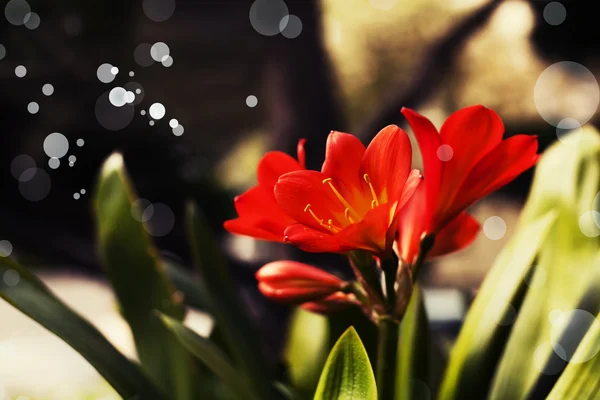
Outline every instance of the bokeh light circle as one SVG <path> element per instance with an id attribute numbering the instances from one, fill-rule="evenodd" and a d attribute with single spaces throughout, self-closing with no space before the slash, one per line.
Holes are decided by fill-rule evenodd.
<path id="1" fill-rule="evenodd" d="M 144 13 L 149 19 L 155 22 L 163 22 L 169 19 L 173 14 L 175 10 L 176 5 L 175 0 L 143 0 L 142 6 Z"/>
<path id="2" fill-rule="evenodd" d="M 10 167 L 11 175 L 17 180 L 22 180 L 26 181 L 31 179 L 35 173 L 35 169 L 37 166 L 35 161 L 30 155 L 22 154 L 15 157 L 12 161 Z M 30 172 L 28 174 L 24 174 L 25 170 Z"/>
<path id="3" fill-rule="evenodd" d="M 109 100 L 112 105 L 116 107 L 121 107 L 128 103 L 127 100 L 127 92 L 124 88 L 120 87 L 114 87 L 109 93 Z"/>
<path id="4" fill-rule="evenodd" d="M 31 30 L 37 29 L 39 26 L 41 21 L 40 17 L 37 13 L 33 12 L 31 12 L 26 15 L 24 19 L 26 28 L 30 29 Z"/>
<path id="5" fill-rule="evenodd" d="M 556 127 L 556 134 L 559 141 L 564 144 L 571 146 L 576 146 L 580 144 L 582 133 L 582 127 L 576 119 L 572 118 L 566 118 L 561 120 Z"/>
<path id="6" fill-rule="evenodd" d="M 42 93 L 46 96 L 51 96 L 54 92 L 54 88 L 52 84 L 48 83 L 42 86 Z"/>
<path id="7" fill-rule="evenodd" d="M 569 61 L 561 61 L 546 68 L 539 76 L 534 87 L 534 102 L 540 116 L 547 122 L 556 127 L 567 118 L 571 118 L 575 120 L 581 125 L 585 124 L 597 111 L 600 100 L 600 89 L 597 81 L 592 72 L 583 65 Z M 568 96 L 570 107 L 565 107 L 563 99 Z M 565 79 L 566 75 L 574 79 Z"/>
<path id="8" fill-rule="evenodd" d="M 50 158 L 48 162 L 48 166 L 52 169 L 56 169 L 59 168 L 60 164 L 60 160 L 57 158 L 54 157 Z"/>
<path id="9" fill-rule="evenodd" d="M 24 198 L 30 201 L 41 201 L 49 194 L 51 187 L 51 181 L 47 172 L 40 168 L 32 168 L 29 170 L 24 171 L 22 175 L 31 176 L 29 180 L 19 179 L 18 190 Z"/>
<path id="10" fill-rule="evenodd" d="M 166 43 L 162 42 L 157 42 L 152 45 L 152 46 L 150 50 L 150 54 L 153 60 L 157 62 L 161 62 L 165 60 L 170 54 L 170 49 Z"/>
<path id="11" fill-rule="evenodd" d="M 143 89 L 142 85 L 137 82 L 129 82 L 124 85 L 124 88 L 128 91 L 133 93 L 134 95 L 133 105 L 138 105 L 144 100 L 145 94 L 144 87 Z"/>
<path id="12" fill-rule="evenodd" d="M 15 69 L 15 74 L 18 78 L 22 78 L 27 75 L 27 71 L 26 67 L 22 65 L 18 65 Z"/>
<path id="13" fill-rule="evenodd" d="M 484 221 L 483 227 L 483 231 L 486 237 L 492 240 L 499 240 L 505 236 L 507 227 L 505 221 L 501 217 L 497 216 L 493 216 L 488 218 Z"/>
<path id="14" fill-rule="evenodd" d="M 25 23 L 27 15 L 31 13 L 31 9 L 27 1 L 23 0 L 10 0 L 5 7 L 5 16 L 8 22 L 16 26 L 22 25 Z"/>
<path id="15" fill-rule="evenodd" d="M 4 45 L 0 44 L 0 60 L 2 60 L 6 55 L 6 49 Z"/>
<path id="16" fill-rule="evenodd" d="M 67 154 L 69 147 L 69 143 L 67 139 L 62 133 L 55 132 L 48 135 L 45 139 L 43 143 L 43 147 L 44 151 L 48 157 L 62 158 L 63 156 Z"/>
<path id="17" fill-rule="evenodd" d="M 2 278 L 5 285 L 10 287 L 14 287 L 18 284 L 20 280 L 20 276 L 19 272 L 13 269 L 7 269 L 3 274 Z"/>
<path id="18" fill-rule="evenodd" d="M 303 26 L 302 22 L 298 16 L 294 15 L 286 15 L 281 19 L 280 24 L 280 28 L 281 34 L 285 37 L 289 39 L 293 39 L 297 37 L 301 34 Z"/>
<path id="19" fill-rule="evenodd" d="M 113 67 L 112 65 L 108 63 L 104 63 L 99 66 L 97 70 L 97 77 L 101 83 L 109 83 L 113 81 L 115 79 L 116 75 L 112 73 L 112 69 Z"/>
<path id="20" fill-rule="evenodd" d="M 248 95 L 246 99 L 246 105 L 251 108 L 253 108 L 257 106 L 258 102 L 258 98 L 254 95 Z"/>
<path id="21" fill-rule="evenodd" d="M 149 113 L 151 118 L 158 120 L 162 119 L 165 115 L 166 111 L 165 106 L 160 103 L 153 103 L 149 108 Z"/>
<path id="22" fill-rule="evenodd" d="M 12 254 L 13 248 L 13 247 L 10 241 L 6 240 L 0 240 L 0 257 L 8 257 Z"/>
<path id="23" fill-rule="evenodd" d="M 166 56 L 161 62 L 164 67 L 171 67 L 173 64 L 173 58 L 169 55 L 170 56 Z"/>
<path id="24" fill-rule="evenodd" d="M 280 23 L 284 17 L 289 15 L 287 4 L 282 0 L 255 0 L 250 8 L 249 15 L 250 22 L 255 31 L 265 36 L 273 36 L 279 34 L 281 31 Z"/>
<path id="25" fill-rule="evenodd" d="M 117 131 L 123 129 L 129 125 L 133 119 L 134 115 L 134 105 L 126 104 L 120 107 L 116 107 L 109 101 L 109 92 L 107 91 L 100 95 L 95 106 L 95 112 L 96 118 L 99 124 L 106 129 L 113 131 Z"/>
<path id="26" fill-rule="evenodd" d="M 585 310 L 579 309 L 571 309 L 573 310 L 564 311 L 551 322 L 551 332 L 550 330 L 551 343 L 554 350 L 563 360 L 572 363 L 582 363 L 587 361 L 594 357 L 600 350 L 600 341 L 595 341 L 589 342 L 592 347 L 583 352 L 576 353 L 577 348 L 587 331 L 597 331 L 600 327 L 600 322 L 596 319 L 594 315 Z"/>
<path id="27" fill-rule="evenodd" d="M 537 347 L 533 356 L 535 366 L 539 372 L 545 375 L 554 375 L 562 371 L 566 363 L 564 360 L 565 354 L 564 350 L 558 347 L 555 351 L 550 342 L 544 342 Z M 560 357 L 548 357 L 554 353 Z"/>
<path id="28" fill-rule="evenodd" d="M 175 222 L 175 216 L 170 207 L 162 203 L 155 203 L 151 206 L 153 207 L 153 212 L 151 217 L 147 219 L 147 223 L 144 226 L 147 232 L 154 237 L 161 237 L 170 233 L 174 226 Z"/>
<path id="29" fill-rule="evenodd" d="M 441 161 L 446 162 L 451 160 L 454 154 L 453 149 L 450 145 L 444 144 L 443 144 L 438 147 L 437 152 L 437 156 Z"/>
<path id="30" fill-rule="evenodd" d="M 184 127 L 181 125 L 179 125 L 172 129 L 172 131 L 175 136 L 179 136 L 183 135 L 184 131 Z"/>
<path id="31" fill-rule="evenodd" d="M 566 8 L 559 2 L 554 1 L 549 3 L 544 7 L 543 14 L 544 20 L 549 24 L 553 26 L 557 26 L 561 24 L 565 21 L 567 14 Z"/>
<path id="32" fill-rule="evenodd" d="M 143 198 L 139 198 L 132 203 L 131 214 L 134 219 L 139 222 L 147 222 L 152 216 L 154 210 L 152 204 L 149 200 Z"/>
<path id="33" fill-rule="evenodd" d="M 586 236 L 591 238 L 600 236 L 600 225 L 597 223 L 600 222 L 600 212 L 594 210 L 590 210 L 585 212 L 580 216 L 579 221 L 579 227 L 581 232 Z"/>

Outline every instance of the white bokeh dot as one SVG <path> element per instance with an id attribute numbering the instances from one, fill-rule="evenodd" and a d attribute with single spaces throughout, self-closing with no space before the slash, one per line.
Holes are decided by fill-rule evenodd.
<path id="1" fill-rule="evenodd" d="M 486 237 L 492 240 L 498 240 L 504 237 L 506 233 L 507 227 L 505 221 L 501 217 L 497 216 L 493 216 L 488 218 L 484 222 L 483 227 L 483 231 Z"/>
<path id="2" fill-rule="evenodd" d="M 40 17 L 37 13 L 33 12 L 31 12 L 26 15 L 24 19 L 26 28 L 30 29 L 31 30 L 37 29 L 39 26 L 41 21 Z"/>
<path id="3" fill-rule="evenodd" d="M 444 144 L 443 144 L 438 147 L 437 151 L 437 155 L 440 160 L 444 162 L 450 161 L 452 159 L 453 155 L 453 149 L 450 145 Z"/>
<path id="4" fill-rule="evenodd" d="M 150 120 L 149 123 L 150 126 L 154 126 L 155 125 L 155 121 L 154 120 Z"/>
<path id="5" fill-rule="evenodd" d="M 169 122 L 169 126 L 172 128 L 174 128 L 179 125 L 178 120 L 176 119 L 171 119 Z"/>
<path id="6" fill-rule="evenodd" d="M 569 61 L 562 61 L 553 64 L 546 68 L 539 76 L 534 87 L 534 100 L 538 113 L 546 122 L 556 127 L 567 118 L 575 119 L 581 126 L 591 119 L 597 111 L 600 100 L 600 89 L 593 73 L 583 65 Z"/>
<path id="7" fill-rule="evenodd" d="M 119 71 L 118 67 L 114 66 L 112 67 L 111 67 L 110 71 L 112 75 L 116 75 L 120 72 Z"/>
<path id="8" fill-rule="evenodd" d="M 0 257 L 8 257 L 12 254 L 13 248 L 13 247 L 10 241 L 6 240 L 0 240 Z"/>
<path id="9" fill-rule="evenodd" d="M 68 161 L 71 163 L 75 163 L 76 161 L 76 157 L 75 155 L 71 155 L 68 157 Z"/>
<path id="10" fill-rule="evenodd" d="M 591 238 L 600 236 L 600 226 L 598 226 L 598 222 L 600 222 L 600 212 L 594 210 L 590 210 L 585 212 L 580 216 L 579 221 L 579 227 L 581 232 L 586 236 Z"/>
<path id="11" fill-rule="evenodd" d="M 57 158 L 54 157 L 50 158 L 48 162 L 48 166 L 52 169 L 56 169 L 59 168 L 60 164 L 60 160 Z"/>
<path id="12" fill-rule="evenodd" d="M 172 57 L 172 56 L 168 55 L 170 56 L 166 56 L 161 62 L 162 65 L 167 68 L 172 66 L 174 61 Z"/>
<path id="13" fill-rule="evenodd" d="M 280 24 L 280 28 L 281 34 L 285 37 L 289 39 L 293 39 L 297 37 L 301 34 L 303 26 L 302 22 L 298 16 L 294 15 L 286 15 L 281 19 Z"/>
<path id="14" fill-rule="evenodd" d="M 167 58 L 170 54 L 170 49 L 166 43 L 162 42 L 157 42 L 152 45 L 152 46 L 150 50 L 150 54 L 153 60 L 157 62 L 162 62 L 167 59 Z"/>
<path id="15" fill-rule="evenodd" d="M 26 67 L 22 65 L 18 65 L 15 69 L 15 74 L 18 78 L 22 78 L 27 75 L 27 71 Z"/>
<path id="16" fill-rule="evenodd" d="M 40 108 L 38 103 L 36 102 L 31 102 L 27 105 L 27 109 L 30 114 L 34 114 L 38 113 Z"/>
<path id="17" fill-rule="evenodd" d="M 109 83 L 111 82 L 115 79 L 116 75 L 112 73 L 112 69 L 113 67 L 112 65 L 108 63 L 104 63 L 99 66 L 97 70 L 97 78 L 103 83 Z"/>
<path id="18" fill-rule="evenodd" d="M 246 99 L 246 105 L 251 108 L 253 108 L 257 106 L 258 102 L 258 98 L 254 95 L 248 95 Z"/>
<path id="19" fill-rule="evenodd" d="M 565 361 L 572 363 L 582 363 L 588 361 L 600 351 L 600 341 L 596 340 L 588 343 L 592 343 L 592 347 L 587 348 L 587 351 L 577 353 L 576 351 L 581 340 L 588 331 L 596 331 L 600 329 L 600 323 L 593 314 L 585 310 L 579 309 L 572 309 L 561 313 L 552 320 L 551 325 L 550 336 L 552 346 L 556 353 Z"/>
<path id="20" fill-rule="evenodd" d="M 42 86 L 42 93 L 46 96 L 51 96 L 54 92 L 54 88 L 52 84 L 48 83 L 47 83 Z"/>
<path id="21" fill-rule="evenodd" d="M 81 195 L 78 193 L 74 193 L 73 196 L 74 199 L 76 200 L 80 199 Z"/>
<path id="22" fill-rule="evenodd" d="M 151 117 L 152 118 L 158 120 L 162 119 L 165 115 L 166 111 L 165 106 L 160 103 L 154 103 L 150 106 L 149 111 L 149 113 Z"/>
<path id="23" fill-rule="evenodd" d="M 83 147 L 85 143 L 85 141 L 84 140 L 80 138 L 80 139 L 77 140 L 76 143 L 78 147 Z"/>
<path id="24" fill-rule="evenodd" d="M 289 10 L 284 0 L 255 0 L 252 4 L 249 11 L 249 16 L 250 22 L 254 30 L 260 34 L 266 36 L 273 36 L 278 34 L 282 31 L 280 25 L 283 18 L 289 15 Z"/>
<path id="25" fill-rule="evenodd" d="M 116 107 L 120 107 L 124 106 L 127 102 L 127 92 L 124 88 L 120 87 L 115 87 L 110 91 L 109 96 L 109 100 L 112 105 Z"/>
<path id="26" fill-rule="evenodd" d="M 184 131 L 184 127 L 181 125 L 179 125 L 172 129 L 174 135 L 176 136 L 180 136 L 183 135 Z"/>
<path id="27" fill-rule="evenodd" d="M 45 139 L 43 143 L 43 148 L 45 152 L 48 157 L 62 158 L 63 156 L 67 154 L 69 147 L 69 143 L 67 139 L 62 133 L 55 132 L 48 135 Z"/>

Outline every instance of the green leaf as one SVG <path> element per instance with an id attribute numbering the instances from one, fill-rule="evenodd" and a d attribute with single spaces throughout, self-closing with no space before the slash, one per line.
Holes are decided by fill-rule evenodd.
<path id="1" fill-rule="evenodd" d="M 114 289 L 120 304 L 122 313 L 131 328 L 140 360 L 144 368 L 167 393 L 172 393 L 178 399 L 195 400 L 194 386 L 197 382 L 191 355 L 179 344 L 174 336 L 161 322 L 153 312 L 157 310 L 176 319 L 182 320 L 185 312 L 180 300 L 174 295 L 175 291 L 166 277 L 164 266 L 157 256 L 157 251 L 154 247 L 142 223 L 133 218 L 132 213 L 141 213 L 133 204 L 136 198 L 128 179 L 121 155 L 116 153 L 108 158 L 103 166 L 95 198 L 95 203 L 100 251 L 107 275 Z"/>
<path id="2" fill-rule="evenodd" d="M 598 378 L 600 375 L 600 359 L 597 355 L 600 348 L 600 323 L 596 322 L 592 325 L 574 354 L 573 358 L 584 362 L 573 363 L 569 363 L 547 398 L 547 400 L 568 400 L 595 399 L 600 398 L 600 381 Z M 599 314 L 596 319 L 600 318 Z"/>
<path id="3" fill-rule="evenodd" d="M 166 327 L 172 331 L 183 346 L 191 352 L 196 357 L 228 386 L 239 399 L 258 400 L 261 398 L 252 392 L 252 387 L 245 376 L 238 373 L 232 363 L 221 349 L 208 339 L 201 337 L 178 321 L 161 313 L 161 318 Z"/>
<path id="4" fill-rule="evenodd" d="M 210 313 L 212 312 L 212 306 L 204 288 L 202 286 L 193 275 L 182 266 L 171 260 L 163 260 L 166 270 L 167 276 L 173 284 L 176 289 L 183 294 L 183 300 L 185 304 L 198 310 Z"/>
<path id="5" fill-rule="evenodd" d="M 424 393 L 429 381 L 429 355 L 430 351 L 429 326 L 427 317 L 423 301 L 423 295 L 421 289 L 417 284 L 414 289 L 406 312 L 401 324 L 397 358 L 397 372 L 398 376 L 396 382 L 395 397 L 397 400 L 430 398 Z"/>
<path id="6" fill-rule="evenodd" d="M 85 358 L 108 382 L 123 398 L 128 399 L 138 396 L 142 399 L 155 400 L 167 399 L 142 371 L 139 366 L 129 360 L 112 346 L 98 330 L 64 304 L 36 277 L 28 270 L 8 258 L 0 257 L 0 277 L 12 276 L 16 284 L 9 286 L 4 279 L 0 279 L 0 297 L 62 339 Z"/>
<path id="7" fill-rule="evenodd" d="M 304 395 L 312 396 L 318 384 L 320 373 L 325 363 L 329 348 L 329 323 L 326 317 L 297 308 L 292 316 L 289 328 L 284 354 L 289 370 L 290 378 L 294 388 Z"/>
<path id="8" fill-rule="evenodd" d="M 524 279 L 555 218 L 554 212 L 549 214 L 530 224 L 519 229 L 498 257 L 484 281 L 468 313 L 458 338 L 452 350 L 449 364 L 442 384 L 440 399 L 446 399 L 485 398 L 510 328 L 504 325 L 505 319 L 514 318 L 515 309 L 520 301 L 525 284 Z"/>
<path id="9" fill-rule="evenodd" d="M 490 397 L 494 399 L 519 398 L 535 395 L 536 399 L 547 395 L 558 375 L 545 374 L 540 371 L 555 358 L 552 343 L 566 331 L 567 326 L 553 324 L 551 316 L 577 309 L 585 310 L 595 316 L 600 310 L 600 270 L 596 258 L 600 249 L 597 237 L 588 237 L 582 233 L 580 218 L 591 210 L 594 197 L 598 190 L 600 179 L 600 134 L 588 125 L 580 134 L 578 146 L 573 146 L 557 143 L 546 152 L 539 163 L 531 195 L 523 214 L 523 219 L 535 218 L 544 210 L 551 209 L 557 212 L 557 218 L 540 250 L 532 282 L 521 308 L 497 371 Z M 583 336 L 584 330 L 569 339 L 576 345 Z"/>
<path id="10" fill-rule="evenodd" d="M 377 400 L 377 389 L 374 374 L 366 351 L 356 331 L 351 327 L 343 334 L 331 350 L 320 378 L 314 399 L 319 400 Z"/>
<path id="11" fill-rule="evenodd" d="M 264 399 L 281 398 L 280 394 L 275 389 L 272 383 L 273 373 L 265 358 L 261 341 L 256 330 L 249 317 L 244 311 L 244 307 L 239 297 L 239 292 L 232 280 L 226 263 L 212 234 L 207 228 L 202 215 L 193 203 L 188 203 L 187 208 L 188 233 L 194 262 L 201 274 L 203 281 L 202 286 L 206 291 L 216 323 L 228 345 L 236 364 L 253 385 L 256 392 Z"/>

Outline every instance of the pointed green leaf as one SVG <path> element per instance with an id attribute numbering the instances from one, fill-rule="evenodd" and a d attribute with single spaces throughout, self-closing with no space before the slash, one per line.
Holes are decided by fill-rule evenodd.
<path id="1" fill-rule="evenodd" d="M 180 301 L 174 294 L 174 289 L 166 277 L 164 267 L 157 256 L 157 252 L 144 228 L 143 223 L 133 218 L 132 213 L 142 213 L 133 204 L 136 198 L 127 176 L 121 155 L 116 153 L 108 158 L 102 169 L 95 198 L 95 204 L 100 252 L 107 275 L 114 289 L 120 304 L 122 313 L 131 328 L 140 360 L 145 369 L 166 392 L 171 393 L 178 399 L 194 400 L 194 386 L 197 380 L 194 374 L 193 361 L 190 355 L 177 341 L 172 333 L 168 331 L 153 312 L 157 310 L 180 320 L 184 317 L 184 308 Z"/>
<path id="2" fill-rule="evenodd" d="M 577 146 L 573 146 L 557 143 L 548 150 L 542 158 L 537 169 L 531 196 L 524 211 L 524 218 L 534 218 L 543 210 L 552 209 L 557 213 L 557 217 L 540 251 L 532 282 L 521 308 L 497 371 L 490 397 L 494 399 L 517 398 L 532 396 L 539 398 L 547 395 L 558 376 L 542 372 L 555 357 L 552 344 L 565 332 L 566 325 L 553 324 L 554 317 L 564 312 L 580 309 L 595 315 L 600 311 L 600 271 L 596 259 L 600 249 L 597 237 L 588 237 L 582 232 L 581 217 L 590 212 L 600 179 L 600 135 L 592 127 L 584 127 Z M 585 333 L 578 331 L 576 336 L 569 330 L 571 345 L 566 350 L 568 358 Z"/>
<path id="3" fill-rule="evenodd" d="M 137 365 L 129 360 L 111 345 L 99 331 L 58 299 L 40 280 L 28 270 L 8 258 L 0 257 L 0 276 L 6 279 L 0 279 L 0 297 L 62 339 L 85 358 L 107 381 L 123 398 L 128 399 L 138 396 L 142 399 L 155 400 L 167 399 Z M 7 275 L 11 277 L 9 286 L 6 282 Z"/>
<path id="4" fill-rule="evenodd" d="M 554 212 L 549 214 L 532 223 L 521 228 L 502 251 L 484 281 L 467 315 L 457 341 L 452 351 L 450 361 L 442 384 L 440 399 L 462 399 L 471 396 L 475 398 L 485 398 L 510 328 L 504 323 L 505 319 L 514 318 L 515 309 L 522 297 L 525 284 L 524 280 L 539 248 L 543 242 L 555 218 Z"/>
<path id="5" fill-rule="evenodd" d="M 225 383 L 240 400 L 258 400 L 261 398 L 254 393 L 246 377 L 238 372 L 233 365 L 224 352 L 215 345 L 211 340 L 201 337 L 178 321 L 161 313 L 161 318 L 166 327 L 172 331 L 180 342 L 186 348 L 217 376 Z"/>
<path id="6" fill-rule="evenodd" d="M 188 203 L 187 210 L 188 233 L 194 262 L 199 270 L 203 281 L 202 286 L 206 291 L 217 326 L 221 331 L 233 356 L 236 364 L 254 386 L 255 391 L 264 399 L 280 398 L 281 396 L 274 388 L 272 382 L 273 374 L 264 356 L 262 344 L 255 327 L 246 313 L 238 291 L 233 282 L 229 273 L 227 264 L 220 253 L 219 248 L 212 234 L 207 228 L 203 217 L 198 209 L 193 203 Z"/>
<path id="7" fill-rule="evenodd" d="M 430 349 L 429 330 L 429 325 L 423 301 L 423 294 L 421 289 L 417 284 L 414 289 L 406 312 L 401 324 L 397 358 L 397 376 L 395 394 L 395 399 L 399 400 L 410 399 L 419 399 L 424 398 L 425 393 L 422 393 L 429 382 L 429 353 Z"/>
<path id="8" fill-rule="evenodd" d="M 377 389 L 372 367 L 365 349 L 356 331 L 351 327 L 342 335 L 334 346 L 330 353 L 320 378 L 314 399 L 319 400 L 377 400 Z"/>
<path id="9" fill-rule="evenodd" d="M 292 316 L 288 332 L 287 341 L 284 352 L 289 371 L 290 378 L 294 388 L 305 395 L 312 396 L 317 386 L 321 371 L 325 363 L 329 348 L 329 323 L 326 317 L 297 308 Z"/>

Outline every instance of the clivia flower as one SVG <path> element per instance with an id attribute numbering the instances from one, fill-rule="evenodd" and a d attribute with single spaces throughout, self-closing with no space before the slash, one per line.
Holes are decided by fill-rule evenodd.
<path id="1" fill-rule="evenodd" d="M 331 295 L 330 295 L 323 299 L 305 303 L 301 305 L 301 309 L 315 313 L 326 315 L 342 310 L 354 305 L 361 305 L 356 299 L 353 294 L 349 294 L 341 292 L 337 292 Z"/>
<path id="2" fill-rule="evenodd" d="M 268 264 L 259 269 L 255 275 L 259 283 L 257 288 L 267 297 L 282 302 L 294 304 L 323 300 L 346 288 L 348 284 L 336 276 L 317 268 L 299 262 L 291 261 L 276 261 Z"/>
<path id="3" fill-rule="evenodd" d="M 240 218 L 225 222 L 225 228 L 231 232 L 247 235 L 262 239 L 290 242 L 305 251 L 343 253 L 355 250 L 365 250 L 384 258 L 390 254 L 397 229 L 398 215 L 421 181 L 420 171 L 411 170 L 412 151 L 407 134 L 397 126 L 391 125 L 380 131 L 367 148 L 354 135 L 332 131 L 327 139 L 326 158 L 321 171 L 304 170 L 302 151 L 298 162 L 280 152 L 269 153 L 262 159 L 258 169 L 259 185 L 238 197 L 235 204 Z"/>
<path id="4" fill-rule="evenodd" d="M 424 169 L 424 181 L 402 213 L 399 225 L 399 252 L 404 261 L 410 264 L 414 262 L 419 252 L 420 240 L 427 235 L 435 235 L 434 244 L 429 256 L 441 255 L 464 247 L 474 239 L 479 229 L 479 224 L 463 210 L 487 195 L 510 182 L 524 171 L 534 166 L 538 158 L 537 152 L 538 142 L 536 136 L 517 135 L 503 141 L 504 126 L 499 116 L 493 111 L 478 105 L 457 111 L 446 120 L 439 132 L 427 118 L 410 109 L 405 108 L 401 111 L 412 128 L 422 154 Z"/>

